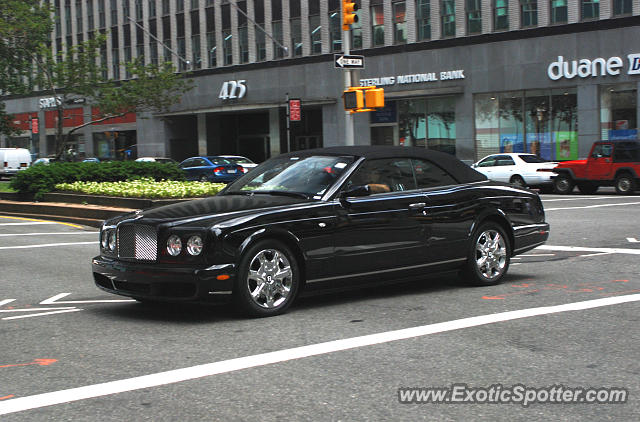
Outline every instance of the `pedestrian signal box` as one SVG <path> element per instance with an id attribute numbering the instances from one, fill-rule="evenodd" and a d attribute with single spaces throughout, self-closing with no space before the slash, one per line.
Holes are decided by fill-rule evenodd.
<path id="1" fill-rule="evenodd" d="M 350 87 L 343 92 L 344 108 L 352 113 L 373 111 L 384 106 L 384 90 L 375 86 L 366 86 L 364 87 Z"/>

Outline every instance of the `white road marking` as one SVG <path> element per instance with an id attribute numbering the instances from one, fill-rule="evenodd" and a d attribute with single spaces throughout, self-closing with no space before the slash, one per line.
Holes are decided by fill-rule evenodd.
<path id="1" fill-rule="evenodd" d="M 5 234 L 0 234 L 0 237 L 4 237 L 25 236 L 29 236 L 50 235 L 71 235 L 88 234 L 95 235 L 100 233 L 98 232 L 62 232 L 58 233 L 27 233 Z"/>
<path id="2" fill-rule="evenodd" d="M 0 302 L 0 307 L 4 305 L 12 302 L 16 300 L 17 299 L 6 299 L 1 301 Z"/>
<path id="3" fill-rule="evenodd" d="M 610 204 L 589 205 L 587 206 L 568 207 L 552 208 L 545 208 L 545 212 L 548 211 L 562 210 L 585 209 L 595 208 L 608 207 L 619 206 L 636 205 L 640 205 L 640 202 L 628 202 L 630 203 Z"/>
<path id="4" fill-rule="evenodd" d="M 72 301 L 58 301 L 58 300 L 71 294 L 72 293 L 61 293 L 39 303 L 42 305 L 59 304 L 75 304 L 98 303 L 107 303 L 130 302 L 135 302 L 135 299 L 121 299 L 99 300 L 94 300 Z"/>
<path id="5" fill-rule="evenodd" d="M 603 252 L 599 253 L 595 253 L 591 254 L 581 255 L 578 257 L 591 257 L 596 256 L 609 255 L 612 253 L 610 252 Z"/>
<path id="6" fill-rule="evenodd" d="M 548 202 L 568 201 L 589 200 L 597 200 L 612 199 L 616 199 L 616 197 L 600 196 L 587 197 L 581 196 L 572 196 L 570 197 L 565 198 L 549 199 L 542 199 L 543 203 Z M 626 196 L 623 198 L 627 199 L 630 197 Z"/>
<path id="7" fill-rule="evenodd" d="M 554 256 L 557 254 L 524 254 L 522 255 L 517 255 L 520 257 L 533 257 L 550 256 Z"/>
<path id="8" fill-rule="evenodd" d="M 33 317 L 49 315 L 63 313 L 80 311 L 83 310 L 78 308 L 74 308 L 72 309 L 67 309 L 41 313 L 25 315 L 14 316 L 10 317 L 5 317 L 1 319 L 3 320 L 11 320 L 28 318 Z"/>
<path id="9" fill-rule="evenodd" d="M 42 221 L 31 221 L 29 222 L 9 223 L 0 223 L 0 226 L 15 226 L 34 225 L 41 225 L 60 224 L 56 222 Z"/>
<path id="10" fill-rule="evenodd" d="M 10 309 L 0 309 L 0 313 L 4 313 L 23 312 L 44 311 L 56 310 L 63 309 L 73 309 L 76 307 L 59 307 L 55 308 L 32 308 Z"/>
<path id="11" fill-rule="evenodd" d="M 534 248 L 540 250 L 563 251 L 585 252 L 604 253 L 616 253 L 623 254 L 640 255 L 640 249 L 614 248 L 598 248 L 586 247 L 564 246 L 542 245 Z"/>
<path id="12" fill-rule="evenodd" d="M 32 245 L 16 246 L 0 247 L 0 250 L 13 249 L 23 249 L 36 248 L 49 247 L 62 246 L 85 245 L 92 244 L 96 245 L 98 244 L 95 240 L 90 242 L 76 242 L 64 243 L 42 244 Z"/>
<path id="13" fill-rule="evenodd" d="M 626 238 L 628 242 L 633 243 L 639 243 L 640 241 L 635 238 Z"/>
<path id="14" fill-rule="evenodd" d="M 456 330 L 524 318 L 571 311 L 576 311 L 640 301 L 640 294 L 634 294 L 552 306 L 524 309 L 461 319 L 439 323 L 315 344 L 221 361 L 142 376 L 46 393 L 0 401 L 0 415 L 82 400 L 130 391 L 155 387 L 231 372 L 352 349 L 403 340 Z"/>

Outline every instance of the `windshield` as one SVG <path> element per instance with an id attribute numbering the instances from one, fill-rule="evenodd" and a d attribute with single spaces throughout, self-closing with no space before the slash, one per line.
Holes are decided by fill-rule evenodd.
<path id="1" fill-rule="evenodd" d="M 224 194 L 285 194 L 303 196 L 309 198 L 319 199 L 355 159 L 350 157 L 311 156 L 309 157 L 297 157 L 277 158 L 267 161 L 231 185 Z"/>
<path id="2" fill-rule="evenodd" d="M 238 164 L 254 164 L 252 161 L 246 158 L 240 157 L 224 157 L 228 160 L 233 163 Z"/>

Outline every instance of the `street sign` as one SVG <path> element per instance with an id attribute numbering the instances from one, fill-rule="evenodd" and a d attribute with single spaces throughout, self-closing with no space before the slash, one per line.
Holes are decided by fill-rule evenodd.
<path id="1" fill-rule="evenodd" d="M 290 99 L 289 102 L 289 111 L 290 121 L 301 121 L 301 100 L 299 99 Z"/>
<path id="2" fill-rule="evenodd" d="M 352 55 L 334 54 L 334 62 L 335 68 L 352 69 L 364 69 L 364 56 L 358 55 Z"/>

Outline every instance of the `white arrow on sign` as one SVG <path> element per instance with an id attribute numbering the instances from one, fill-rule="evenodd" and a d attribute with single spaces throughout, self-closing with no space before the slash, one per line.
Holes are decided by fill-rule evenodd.
<path id="1" fill-rule="evenodd" d="M 338 66 L 342 68 L 346 67 L 353 68 L 364 68 L 364 56 L 349 56 L 341 55 L 334 61 Z"/>
<path id="2" fill-rule="evenodd" d="M 132 299 L 112 300 L 96 300 L 74 301 L 59 301 L 59 299 L 64 298 L 72 293 L 61 293 L 39 303 L 43 305 L 58 304 L 75 304 L 98 303 L 106 303 L 129 302 L 136 302 Z"/>

